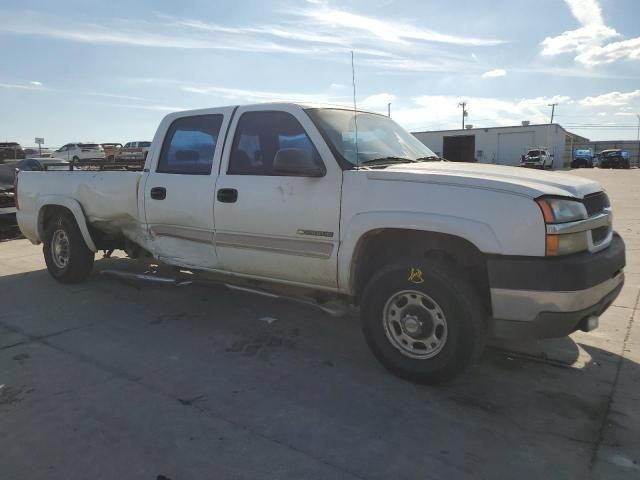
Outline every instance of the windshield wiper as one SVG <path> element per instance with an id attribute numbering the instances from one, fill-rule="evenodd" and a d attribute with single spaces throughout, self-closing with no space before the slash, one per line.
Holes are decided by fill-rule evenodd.
<path id="1" fill-rule="evenodd" d="M 434 155 L 429 155 L 431 156 L 421 157 L 416 159 L 417 162 L 436 161 L 440 161 L 443 160 L 442 158 Z"/>
<path id="2" fill-rule="evenodd" d="M 386 166 L 394 164 L 405 163 L 412 163 L 416 161 L 408 158 L 393 156 L 388 156 L 384 157 L 380 157 L 364 161 L 359 164 L 362 166 L 370 166 L 374 165 L 379 166 Z"/>

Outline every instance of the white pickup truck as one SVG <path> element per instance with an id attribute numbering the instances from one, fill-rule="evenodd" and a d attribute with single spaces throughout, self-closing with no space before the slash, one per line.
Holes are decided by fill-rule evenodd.
<path id="1" fill-rule="evenodd" d="M 508 167 L 443 162 L 419 141 L 386 116 L 336 107 L 282 103 L 207 109 L 169 114 L 160 124 L 142 172 L 110 171 L 20 172 L 16 182 L 18 223 L 24 235 L 34 243 L 42 242 L 47 267 L 54 278 L 63 283 L 80 282 L 89 276 L 97 250 L 123 249 L 133 257 L 148 255 L 173 266 L 223 276 L 230 283 L 269 286 L 312 292 L 320 299 L 340 299 L 360 306 L 364 335 L 375 356 L 392 372 L 414 381 L 439 382 L 455 377 L 478 357 L 488 335 L 507 337 L 553 337 L 598 327 L 598 316 L 608 308 L 623 287 L 624 242 L 613 230 L 609 199 L 598 183 L 573 176 Z"/>

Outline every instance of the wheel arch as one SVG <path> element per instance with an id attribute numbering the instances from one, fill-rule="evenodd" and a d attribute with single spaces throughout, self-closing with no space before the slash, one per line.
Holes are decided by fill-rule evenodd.
<path id="1" fill-rule="evenodd" d="M 97 248 L 90 234 L 85 218 L 84 213 L 79 203 L 74 199 L 66 197 L 58 197 L 54 198 L 42 199 L 41 204 L 38 209 L 37 230 L 39 239 L 43 240 L 48 221 L 57 213 L 63 212 L 71 215 L 76 222 L 87 246 L 91 251 L 96 252 Z"/>
<path id="2" fill-rule="evenodd" d="M 452 265 L 471 277 L 474 286 L 489 310 L 491 309 L 486 253 L 500 253 L 501 249 L 497 239 L 493 242 L 486 243 L 493 235 L 485 236 L 485 247 L 490 251 L 484 251 L 474 242 L 465 236 L 445 231 L 415 229 L 406 227 L 395 226 L 367 230 L 360 235 L 355 243 L 351 252 L 347 275 L 343 275 L 347 291 L 358 301 L 369 279 L 378 269 L 395 260 L 402 258 L 429 258 Z"/>

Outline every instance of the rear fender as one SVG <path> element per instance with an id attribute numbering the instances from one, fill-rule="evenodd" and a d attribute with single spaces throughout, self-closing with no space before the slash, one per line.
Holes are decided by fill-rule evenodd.
<path id="1" fill-rule="evenodd" d="M 65 208 L 71 212 L 79 228 L 87 247 L 94 252 L 98 251 L 90 234 L 82 208 L 78 201 L 70 197 L 50 195 L 46 195 L 38 199 L 38 203 L 36 209 L 38 212 L 38 237 L 42 242 L 44 234 L 44 218 L 45 207 L 56 206 Z"/>

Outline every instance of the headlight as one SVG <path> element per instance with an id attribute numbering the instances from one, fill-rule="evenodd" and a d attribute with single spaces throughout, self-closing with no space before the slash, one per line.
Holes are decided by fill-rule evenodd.
<path id="1" fill-rule="evenodd" d="M 558 198 L 539 198 L 536 201 L 541 209 L 544 217 L 545 223 L 549 224 L 570 222 L 585 219 L 587 218 L 587 212 L 585 206 L 580 202 L 573 200 Z"/>
<path id="2" fill-rule="evenodd" d="M 547 225 L 559 224 L 578 221 L 586 219 L 588 215 L 585 207 L 581 202 L 569 199 L 555 198 L 540 198 L 536 200 L 542 212 L 546 227 Z M 580 231 L 563 234 L 554 234 L 546 233 L 545 244 L 545 254 L 548 256 L 555 256 L 564 255 L 581 252 L 588 249 L 588 231 Z"/>

